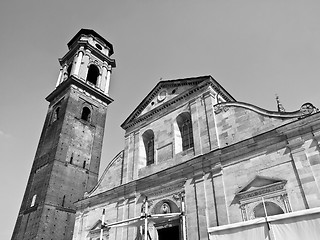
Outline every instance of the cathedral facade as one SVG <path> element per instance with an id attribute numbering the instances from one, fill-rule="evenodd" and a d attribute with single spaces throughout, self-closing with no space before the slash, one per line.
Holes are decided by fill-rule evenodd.
<path id="1" fill-rule="evenodd" d="M 73 240 L 88 239 L 96 240 L 101 239 L 158 239 L 162 240 L 179 239 L 203 240 L 208 239 L 283 239 L 290 239 L 285 236 L 280 237 L 270 232 L 270 217 L 285 216 L 284 222 L 301 217 L 319 219 L 320 195 L 320 159 L 319 150 L 320 118 L 316 108 L 310 103 L 303 104 L 296 112 L 269 111 L 250 104 L 236 101 L 221 85 L 210 76 L 163 81 L 159 82 L 140 104 L 121 125 L 125 132 L 125 148 L 109 164 L 95 188 L 86 195 L 84 199 L 76 203 L 77 209 Z M 255 230 L 254 238 L 247 237 Z M 276 218 L 272 223 L 278 223 Z"/>
<path id="2" fill-rule="evenodd" d="M 204 76 L 160 81 L 120 126 L 125 130 L 124 149 L 110 161 L 99 180 L 98 176 L 107 106 L 113 101 L 108 94 L 111 72 L 116 62 L 110 58 L 113 52 L 112 45 L 93 30 L 83 29 L 68 43 L 69 51 L 60 61 L 61 69 L 56 88 L 47 98 L 50 104 L 34 162 L 12 239 L 121 240 L 171 240 L 284 239 L 300 239 L 285 234 L 293 234 L 297 237 L 296 229 L 304 229 L 302 236 L 306 239 L 314 239 L 320 234 L 315 226 L 320 224 L 320 112 L 310 103 L 305 103 L 295 112 L 286 112 L 279 106 L 278 111 L 269 111 L 251 104 L 237 101 L 212 76 Z M 283 227 L 291 229 L 283 232 Z"/>

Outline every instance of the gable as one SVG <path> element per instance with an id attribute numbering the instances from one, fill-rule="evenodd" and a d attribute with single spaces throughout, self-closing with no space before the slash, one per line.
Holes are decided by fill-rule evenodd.
<path id="1" fill-rule="evenodd" d="M 145 107 L 137 117 L 138 117 L 167 102 L 179 95 L 189 90 L 194 86 L 190 85 L 186 85 L 176 86 L 172 85 L 174 86 L 163 86 L 159 88 L 159 89 L 153 98 L 150 99 L 148 103 Z"/>
<path id="2" fill-rule="evenodd" d="M 286 183 L 287 181 L 283 179 L 266 177 L 257 175 L 236 193 L 237 196 L 241 199 L 247 199 L 259 196 L 267 195 L 272 193 L 279 192 L 283 191 Z"/>
<path id="3" fill-rule="evenodd" d="M 223 87 L 210 76 L 201 76 L 199 77 L 188 78 L 182 79 L 160 81 L 142 101 L 137 107 L 129 116 L 124 122 L 121 127 L 125 129 L 133 123 L 138 119 L 151 113 L 160 111 L 164 107 L 165 107 L 182 100 L 191 94 L 198 92 L 204 88 L 210 85 L 213 90 L 217 93 L 219 101 L 228 102 L 232 101 L 236 101 Z"/>
<path id="4" fill-rule="evenodd" d="M 102 221 L 99 219 L 99 220 L 95 222 L 95 223 L 90 229 L 90 231 L 100 230 L 99 231 L 101 230 Z"/>
<path id="5" fill-rule="evenodd" d="M 276 178 L 271 178 L 260 176 L 256 176 L 256 177 L 243 187 L 238 193 L 242 193 L 252 191 L 259 189 L 263 187 L 269 186 L 277 183 L 281 183 L 286 180 L 284 180 Z"/>

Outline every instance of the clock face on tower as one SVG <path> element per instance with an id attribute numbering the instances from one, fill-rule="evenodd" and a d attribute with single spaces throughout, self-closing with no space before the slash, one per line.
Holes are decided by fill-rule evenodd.
<path id="1" fill-rule="evenodd" d="M 166 96 L 167 96 L 167 92 L 165 90 L 161 90 L 163 91 L 160 91 L 157 98 L 159 102 L 163 102 L 161 101 L 165 100 Z"/>

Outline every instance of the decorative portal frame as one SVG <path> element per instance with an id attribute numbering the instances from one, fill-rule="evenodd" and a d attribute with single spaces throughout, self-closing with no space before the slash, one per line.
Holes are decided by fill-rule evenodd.
<path id="1" fill-rule="evenodd" d="M 132 226 L 134 227 L 138 227 L 141 238 L 143 235 L 143 240 L 154 240 L 150 234 L 150 230 L 154 230 L 153 223 L 166 220 L 171 221 L 181 218 L 182 226 L 182 240 L 186 240 L 186 225 L 185 206 L 184 193 L 178 193 L 175 197 L 180 199 L 181 205 L 181 212 L 171 213 L 171 209 L 170 205 L 166 202 L 162 202 L 161 208 L 163 213 L 153 214 L 149 214 L 149 202 L 147 197 L 145 197 L 141 210 L 141 215 L 138 217 L 128 219 L 117 222 L 111 223 L 109 224 L 105 222 L 105 209 L 103 209 L 102 217 L 95 226 L 92 233 L 97 233 L 97 231 L 100 231 L 100 240 L 104 240 L 104 236 L 108 233 L 110 228 L 119 227 L 128 227 Z M 100 224 L 100 228 L 98 227 Z"/>
<path id="2" fill-rule="evenodd" d="M 239 202 L 243 221 L 250 220 L 256 218 L 255 213 L 255 209 L 258 205 L 262 203 L 264 208 L 265 214 L 267 215 L 266 203 L 270 203 L 274 204 L 280 208 L 285 213 L 291 212 L 291 209 L 287 193 L 285 187 L 287 181 L 282 179 L 259 176 L 257 176 L 253 179 L 236 193 L 236 197 Z"/>

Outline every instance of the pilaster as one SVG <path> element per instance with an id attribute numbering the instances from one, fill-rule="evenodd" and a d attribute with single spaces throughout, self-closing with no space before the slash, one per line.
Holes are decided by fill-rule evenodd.
<path id="1" fill-rule="evenodd" d="M 208 92 L 204 94 L 203 95 L 204 102 L 205 108 L 206 117 L 207 129 L 209 138 L 210 146 L 210 150 L 213 150 L 219 148 L 218 140 L 217 138 L 218 136 L 216 135 L 217 131 L 216 126 L 214 108 L 213 106 L 215 105 L 215 96 L 212 92 Z"/>
<path id="2" fill-rule="evenodd" d="M 293 166 L 298 184 L 300 186 L 301 196 L 304 203 L 306 209 L 317 206 L 316 201 L 317 201 L 315 193 L 317 193 L 317 187 L 315 181 L 314 176 L 310 175 L 311 171 L 310 165 L 307 158 L 304 146 L 305 143 L 301 136 L 300 136 L 288 139 L 288 146 Z"/>
<path id="3" fill-rule="evenodd" d="M 195 190 L 193 179 L 189 179 L 186 181 L 185 188 L 185 194 L 186 208 L 187 228 L 187 233 L 188 239 L 193 240 L 199 240 L 198 223 L 197 210 L 197 206 Z"/>
<path id="4" fill-rule="evenodd" d="M 201 240 L 203 240 L 207 239 L 207 225 L 208 225 L 206 217 L 206 196 L 204 184 L 204 179 L 202 175 L 195 178 L 194 181 L 196 195 L 197 213 L 198 217 L 198 221 L 199 235 Z"/>
<path id="5" fill-rule="evenodd" d="M 226 200 L 224 183 L 223 180 L 223 175 L 222 177 L 223 172 L 218 172 L 220 173 L 217 173 L 212 176 L 214 191 L 215 201 L 218 219 L 217 220 L 217 225 L 219 226 L 227 224 L 229 224 L 228 216 L 228 212 Z"/>

